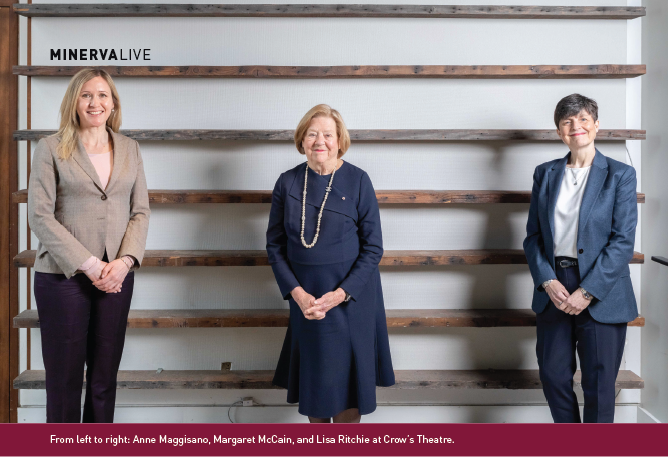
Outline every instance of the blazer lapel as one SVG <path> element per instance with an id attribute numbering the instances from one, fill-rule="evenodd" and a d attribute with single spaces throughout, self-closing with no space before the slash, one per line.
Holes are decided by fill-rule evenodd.
<path id="1" fill-rule="evenodd" d="M 127 149 L 123 143 L 122 145 L 122 137 L 111 130 L 108 127 L 107 129 L 112 138 L 113 144 L 113 165 L 110 177 L 107 186 L 106 191 L 109 192 L 117 180 L 122 168 L 122 166 L 126 159 L 127 153 Z"/>
<path id="2" fill-rule="evenodd" d="M 77 149 L 73 153 L 73 158 L 84 171 L 93 181 L 98 188 L 104 193 L 104 189 L 99 178 L 99 176 L 88 156 L 84 146 L 81 140 L 79 140 Z"/>
<path id="3" fill-rule="evenodd" d="M 604 156 L 597 150 L 592 165 L 584 192 L 580 209 L 578 227 L 578 233 L 584 228 L 606 178 L 608 173 L 608 166 Z"/>
<path id="4" fill-rule="evenodd" d="M 570 154 L 570 151 L 566 156 L 554 164 L 549 172 L 548 185 L 548 218 L 552 235 L 554 239 L 554 218 L 557 200 L 561 184 L 565 170 Z"/>

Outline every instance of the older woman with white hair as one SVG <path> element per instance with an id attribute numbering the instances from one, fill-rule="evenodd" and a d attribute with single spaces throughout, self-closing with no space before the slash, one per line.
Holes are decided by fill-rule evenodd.
<path id="1" fill-rule="evenodd" d="M 298 125 L 294 137 L 297 150 L 306 156 L 306 162 L 281 174 L 274 189 L 267 238 L 267 251 L 281 294 L 290 304 L 290 321 L 273 383 L 288 389 L 288 403 L 299 403 L 299 412 L 315 422 L 360 422 L 360 415 L 372 413 L 376 407 L 375 387 L 394 385 L 382 290 L 378 266 L 383 253 L 379 207 L 371 181 L 366 172 L 341 159 L 350 145 L 350 137 L 340 113 L 327 105 L 317 105 L 307 112 Z"/>

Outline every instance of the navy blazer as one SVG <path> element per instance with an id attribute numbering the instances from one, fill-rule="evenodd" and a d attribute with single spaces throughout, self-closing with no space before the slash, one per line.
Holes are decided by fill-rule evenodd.
<path id="1" fill-rule="evenodd" d="M 629 263 L 633 257 L 637 216 L 636 174 L 634 168 L 605 156 L 596 150 L 581 204 L 577 234 L 578 265 L 582 287 L 595 297 L 588 308 L 592 317 L 601 323 L 617 323 L 630 322 L 639 315 L 630 277 Z M 532 304 L 533 311 L 540 314 L 551 300 L 541 285 L 545 280 L 556 279 L 554 252 L 554 218 L 556 203 L 566 166 L 571 152 L 563 158 L 541 164 L 535 169 L 527 229 L 527 235 L 523 245 L 535 286 Z"/>
<path id="2" fill-rule="evenodd" d="M 381 226 L 379 208 L 374 189 L 367 173 L 345 161 L 336 173 L 323 213 L 319 238 L 315 246 L 309 249 L 303 248 L 300 235 L 301 228 L 302 198 L 305 171 L 309 172 L 306 202 L 306 224 L 304 237 L 308 244 L 312 242 L 316 229 L 315 222 L 323 200 L 328 180 L 313 171 L 303 163 L 281 174 L 273 190 L 266 245 L 269 261 L 283 297 L 289 300 L 291 291 L 300 285 L 290 266 L 290 261 L 305 265 L 318 265 L 339 263 L 356 259 L 351 271 L 339 286 L 355 299 L 360 296 L 365 286 L 377 268 L 383 254 Z"/>

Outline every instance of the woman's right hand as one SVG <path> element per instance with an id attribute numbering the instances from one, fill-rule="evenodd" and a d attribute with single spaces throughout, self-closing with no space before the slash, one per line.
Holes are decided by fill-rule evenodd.
<path id="1" fill-rule="evenodd" d="M 566 289 L 557 279 L 551 281 L 545 289 L 549 296 L 551 300 L 557 308 L 563 311 L 565 307 L 563 304 L 568 298 L 570 295 Z"/>
<path id="2" fill-rule="evenodd" d="M 96 265 L 83 272 L 93 282 L 97 281 L 100 279 L 102 272 L 108 263 L 101 260 L 99 260 Z M 116 289 L 108 291 L 108 293 L 117 293 L 121 291 L 120 287 L 117 287 Z"/>
<path id="3" fill-rule="evenodd" d="M 107 263 L 99 259 L 94 266 L 84 271 L 84 273 L 92 282 L 96 281 L 100 278 L 102 271 L 107 264 Z"/>
<path id="4" fill-rule="evenodd" d="M 291 295 L 300 308 L 305 318 L 309 320 L 320 320 L 325 317 L 326 313 L 319 311 L 315 308 L 315 297 L 308 293 L 300 286 L 299 286 L 292 290 Z"/>

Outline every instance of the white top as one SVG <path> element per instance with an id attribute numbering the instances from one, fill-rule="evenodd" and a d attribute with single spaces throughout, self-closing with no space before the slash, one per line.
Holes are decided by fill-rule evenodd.
<path id="1" fill-rule="evenodd" d="M 555 257 L 566 257 L 577 258 L 577 240 L 579 217 L 581 204 L 590 169 L 592 166 L 583 168 L 570 168 L 566 167 L 557 199 L 554 220 L 555 225 L 554 242 L 554 253 Z"/>

